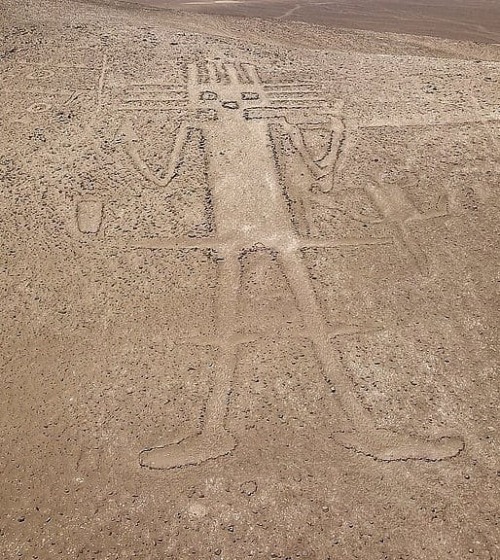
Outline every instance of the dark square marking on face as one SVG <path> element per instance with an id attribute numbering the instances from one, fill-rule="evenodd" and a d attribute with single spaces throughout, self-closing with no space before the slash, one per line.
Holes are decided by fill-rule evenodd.
<path id="1" fill-rule="evenodd" d="M 217 100 L 218 97 L 216 93 L 211 91 L 203 91 L 202 93 L 201 91 L 200 98 L 202 100 Z"/>
<path id="2" fill-rule="evenodd" d="M 256 100 L 260 99 L 260 97 L 259 93 L 255 92 L 242 92 L 241 95 L 242 100 Z"/>

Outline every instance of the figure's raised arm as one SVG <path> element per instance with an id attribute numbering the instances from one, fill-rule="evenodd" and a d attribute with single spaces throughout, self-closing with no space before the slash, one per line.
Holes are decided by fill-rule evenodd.
<path id="1" fill-rule="evenodd" d="M 318 123 L 305 123 L 305 127 L 311 130 L 317 129 L 326 132 L 329 136 L 327 144 L 321 157 L 317 157 L 310 151 L 306 145 L 300 123 L 291 123 L 285 118 L 281 119 L 285 131 L 288 133 L 293 144 L 311 173 L 317 181 L 334 173 L 339 158 L 341 154 L 342 148 L 345 138 L 345 127 L 341 118 L 331 116 L 323 117 L 322 122 Z"/>
<path id="2" fill-rule="evenodd" d="M 174 178 L 178 176 L 178 169 L 181 163 L 180 156 L 183 149 L 186 143 L 191 129 L 186 124 L 182 124 L 174 131 L 175 139 L 174 146 L 169 158 L 167 173 L 165 177 L 160 178 L 152 171 L 147 163 L 142 158 L 137 148 L 139 140 L 130 123 L 126 123 L 122 126 L 120 136 L 126 152 L 137 170 L 147 181 L 146 187 L 151 188 L 165 188 L 169 186 Z"/>

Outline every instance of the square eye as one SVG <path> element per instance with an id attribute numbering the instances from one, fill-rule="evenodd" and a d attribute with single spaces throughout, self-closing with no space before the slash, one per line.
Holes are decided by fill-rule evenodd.
<path id="1" fill-rule="evenodd" d="M 200 98 L 202 100 L 217 100 L 218 98 L 217 93 L 210 91 L 203 91 L 202 93 L 201 91 Z"/>
<path id="2" fill-rule="evenodd" d="M 241 95 L 242 100 L 256 100 L 260 99 L 260 97 L 259 93 L 255 92 L 242 92 Z"/>

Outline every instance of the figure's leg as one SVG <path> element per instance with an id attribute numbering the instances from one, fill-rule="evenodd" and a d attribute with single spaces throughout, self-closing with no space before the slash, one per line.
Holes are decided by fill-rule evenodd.
<path id="1" fill-rule="evenodd" d="M 201 432 L 195 435 L 167 445 L 145 450 L 140 455 L 140 465 L 154 469 L 167 469 L 197 464 L 229 454 L 236 447 L 236 441 L 224 427 L 233 377 L 237 364 L 238 345 L 232 339 L 236 330 L 237 308 L 240 279 L 240 266 L 237 254 L 228 254 L 219 264 L 217 315 L 218 356 L 216 360 L 214 378 L 204 411 Z"/>
<path id="2" fill-rule="evenodd" d="M 373 422 L 355 394 L 354 387 L 344 371 L 340 358 L 331 345 L 331 336 L 302 258 L 300 250 L 291 250 L 281 254 L 281 259 L 285 273 L 293 290 L 307 330 L 327 378 L 333 381 L 336 394 L 345 413 L 352 425 L 354 431 L 347 433 L 338 433 L 334 435 L 337 442 L 350 449 L 379 460 L 387 461 L 413 459 L 438 460 L 454 456 L 460 452 L 464 446 L 462 439 L 454 437 L 445 437 L 432 441 L 410 436 L 402 435 L 390 431 L 375 428 Z"/>
<path id="3" fill-rule="evenodd" d="M 305 198 L 303 190 L 300 188 L 305 185 L 295 184 L 289 189 L 288 194 L 292 201 L 293 207 L 294 221 L 297 229 L 303 237 L 312 236 L 310 225 L 310 207 Z"/>

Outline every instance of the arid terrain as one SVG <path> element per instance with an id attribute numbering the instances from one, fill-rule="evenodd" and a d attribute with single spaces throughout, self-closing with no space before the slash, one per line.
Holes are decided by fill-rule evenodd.
<path id="1" fill-rule="evenodd" d="M 120 0 L 132 4 L 138 4 L 161 8 L 176 8 L 193 12 L 222 15 L 253 17 L 303 22 L 339 28 L 349 28 L 378 31 L 424 35 L 460 40 L 467 40 L 490 43 L 500 43 L 500 3 L 496 0 L 325 0 L 321 1 L 307 0 Z"/>
<path id="2" fill-rule="evenodd" d="M 0 552 L 1 559 L 80 560 L 288 559 L 293 560 L 497 560 L 500 556 L 498 324 L 499 320 L 500 45 L 408 35 L 337 29 L 302 23 L 151 9 L 120 2 L 33 0 L 3 0 L 1 15 L 0 271 L 1 275 Z"/>

